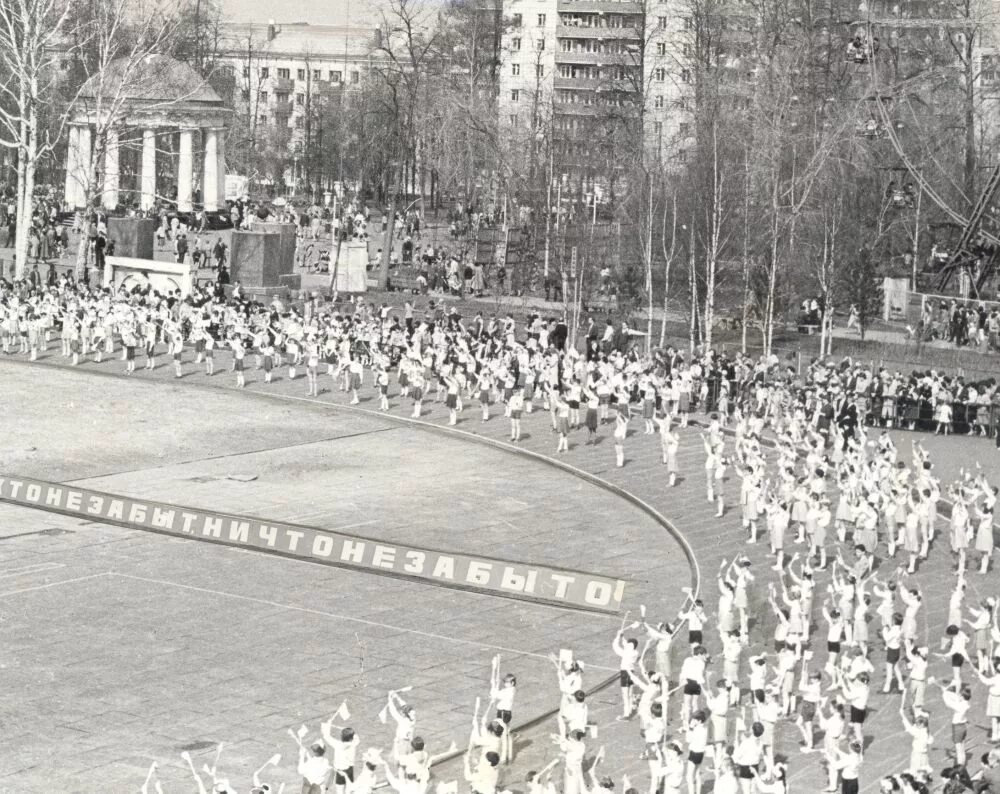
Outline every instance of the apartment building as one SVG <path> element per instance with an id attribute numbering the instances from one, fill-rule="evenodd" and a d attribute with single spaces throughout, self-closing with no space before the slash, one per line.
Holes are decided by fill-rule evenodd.
<path id="1" fill-rule="evenodd" d="M 309 108 L 320 102 L 337 100 L 340 93 L 360 84 L 364 75 L 378 58 L 379 32 L 376 28 L 320 25 L 276 23 L 272 20 L 267 23 L 226 23 L 222 32 L 220 61 L 230 72 L 234 89 L 234 105 L 261 126 L 286 127 L 290 130 L 291 146 L 301 148 L 304 139 L 305 119 Z"/>
<path id="2" fill-rule="evenodd" d="M 615 182 L 625 170 L 624 162 L 642 152 L 645 157 L 661 161 L 682 160 L 690 105 L 690 71 L 683 66 L 686 55 L 685 22 L 677 0 L 504 0 L 504 27 L 498 111 L 512 151 L 524 156 L 528 168 L 549 167 L 571 192 L 606 197 L 615 190 Z"/>

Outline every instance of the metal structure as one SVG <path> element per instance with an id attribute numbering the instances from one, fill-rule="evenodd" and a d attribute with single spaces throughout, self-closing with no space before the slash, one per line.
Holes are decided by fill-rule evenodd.
<path id="1" fill-rule="evenodd" d="M 944 290 L 955 276 L 963 271 L 968 274 L 973 291 L 978 296 L 982 288 L 997 272 L 1000 256 L 1000 238 L 983 227 L 983 220 L 1000 186 L 1000 165 L 993 167 L 985 187 L 979 195 L 970 215 L 966 217 L 952 208 L 937 192 L 908 156 L 900 141 L 886 101 L 891 96 L 880 89 L 874 58 L 868 58 L 868 63 L 873 90 L 872 98 L 882 121 L 881 131 L 889 141 L 909 175 L 923 193 L 937 205 L 950 221 L 962 228 L 956 244 L 938 273 L 936 288 L 940 291 Z M 943 20 L 918 20 L 924 27 Z M 868 20 L 868 38 L 871 39 L 873 22 Z"/>

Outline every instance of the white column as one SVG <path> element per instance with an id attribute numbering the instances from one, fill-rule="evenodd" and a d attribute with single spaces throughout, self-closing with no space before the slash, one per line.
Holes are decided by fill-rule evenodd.
<path id="1" fill-rule="evenodd" d="M 182 212 L 190 212 L 193 208 L 192 196 L 193 172 L 193 129 L 181 129 L 179 135 L 179 143 L 177 171 L 177 194 L 178 210 Z"/>
<path id="2" fill-rule="evenodd" d="M 120 187 L 119 178 L 119 136 L 117 130 L 109 129 L 106 135 L 103 195 L 103 205 L 105 209 L 114 210 L 119 202 L 119 191 Z"/>
<path id="3" fill-rule="evenodd" d="M 219 192 L 218 168 L 219 164 L 219 139 L 216 129 L 205 129 L 204 173 L 203 184 L 203 196 L 204 208 L 209 211 L 219 210 L 218 196 Z"/>
<path id="4" fill-rule="evenodd" d="M 87 205 L 88 192 L 92 187 L 90 183 L 92 150 L 92 136 L 89 124 L 80 126 L 78 136 L 77 186 L 77 206 L 83 207 Z"/>
<path id="5" fill-rule="evenodd" d="M 66 202 L 71 209 L 75 208 L 77 204 L 76 200 L 77 190 L 76 174 L 78 158 L 79 134 L 79 127 L 75 125 L 70 125 L 69 129 L 66 159 L 66 172 L 64 196 Z"/>
<path id="6" fill-rule="evenodd" d="M 217 177 L 217 201 L 219 209 L 225 207 L 225 200 L 226 190 L 225 186 L 226 164 L 226 131 L 224 127 L 217 131 L 217 152 L 218 156 Z"/>
<path id="7" fill-rule="evenodd" d="M 140 206 L 142 210 L 149 210 L 154 206 L 156 194 L 156 132 L 152 129 L 145 129 L 143 133 L 143 140 L 141 166 L 141 193 Z"/>

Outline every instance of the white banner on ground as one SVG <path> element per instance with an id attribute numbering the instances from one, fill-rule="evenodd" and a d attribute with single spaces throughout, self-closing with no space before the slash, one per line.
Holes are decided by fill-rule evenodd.
<path id="1" fill-rule="evenodd" d="M 127 527 L 255 550 L 335 566 L 417 580 L 444 586 L 607 613 L 620 612 L 625 585 L 623 580 L 571 570 L 416 547 L 314 528 L 163 503 L 26 478 L 0 475 L 0 501 Z"/>

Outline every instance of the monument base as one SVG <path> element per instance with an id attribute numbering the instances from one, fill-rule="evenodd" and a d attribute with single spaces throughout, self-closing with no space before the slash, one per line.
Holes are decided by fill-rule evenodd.
<path id="1" fill-rule="evenodd" d="M 114 240 L 116 256 L 128 258 L 153 260 L 153 253 L 155 232 L 158 224 L 154 219 L 122 217 L 109 217 L 107 221 L 108 235 L 109 240 Z"/>
<path id="2" fill-rule="evenodd" d="M 192 270 L 190 265 L 172 262 L 117 256 L 117 255 L 105 257 L 104 278 L 104 286 L 116 291 L 123 286 L 128 289 L 149 287 L 163 295 L 179 290 L 182 297 L 190 296 L 192 289 Z"/>
<path id="3" fill-rule="evenodd" d="M 335 289 L 341 293 L 357 293 L 366 292 L 368 287 L 367 270 L 369 259 L 368 242 L 363 240 L 351 239 L 341 245 L 336 270 Z"/>
<path id="4" fill-rule="evenodd" d="M 275 287 L 282 285 L 282 279 L 293 274 L 294 266 L 294 226 L 271 224 L 274 228 L 269 230 L 233 231 L 231 243 L 230 274 L 232 282 L 239 281 L 244 288 Z"/>
<path id="5" fill-rule="evenodd" d="M 262 303 L 267 303 L 270 299 L 277 297 L 287 301 L 296 298 L 301 290 L 301 277 L 297 274 L 290 274 L 281 278 L 281 283 L 277 285 L 265 286 L 259 286 L 240 284 L 241 294 L 245 297 L 250 297 Z M 227 296 L 232 294 L 233 284 L 226 286 Z"/>

